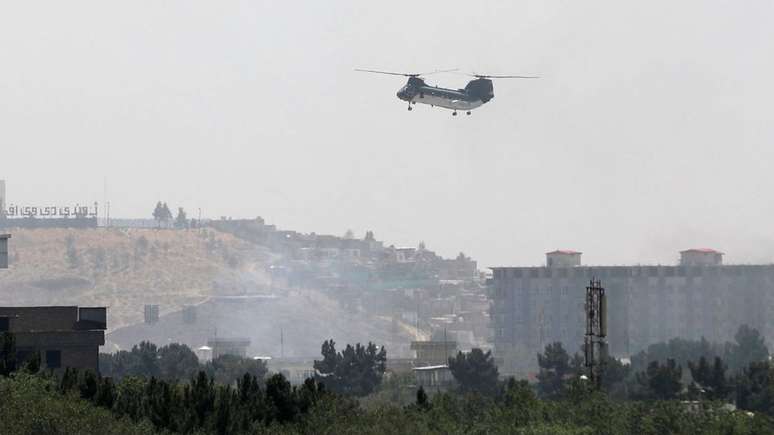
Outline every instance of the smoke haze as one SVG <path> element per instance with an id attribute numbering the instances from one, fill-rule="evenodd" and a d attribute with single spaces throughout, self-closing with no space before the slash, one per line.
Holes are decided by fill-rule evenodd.
<path id="1" fill-rule="evenodd" d="M 677 250 L 704 245 L 728 252 L 726 262 L 771 262 L 774 252 L 770 221 L 774 208 L 770 164 L 774 159 L 771 102 L 774 98 L 774 4 L 768 1 L 582 2 L 537 1 L 493 2 L 482 8 L 472 2 L 202 2 L 7 2 L 0 13 L 0 172 L 8 182 L 8 201 L 39 204 L 102 200 L 105 176 L 113 216 L 149 217 L 158 199 L 212 216 L 253 217 L 259 215 L 286 228 L 340 235 L 349 227 L 359 235 L 371 228 L 380 239 L 413 246 L 422 239 L 442 255 L 453 256 L 461 249 L 482 265 L 539 264 L 543 252 L 557 247 L 583 250 L 585 264 L 675 263 Z M 541 80 L 495 80 L 495 99 L 469 116 L 453 118 L 448 111 L 420 107 L 409 113 L 394 96 L 403 79 L 352 72 L 355 66 L 412 72 L 449 68 L 495 74 L 539 74 Z M 445 74 L 427 78 L 430 84 L 464 87 L 465 77 Z"/>

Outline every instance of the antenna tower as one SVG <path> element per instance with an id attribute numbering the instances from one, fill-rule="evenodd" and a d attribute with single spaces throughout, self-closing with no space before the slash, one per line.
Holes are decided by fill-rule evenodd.
<path id="1" fill-rule="evenodd" d="M 586 320 L 586 330 L 584 344 L 585 365 L 588 369 L 589 377 L 593 385 L 596 389 L 600 388 L 603 368 L 607 355 L 607 343 L 606 339 L 607 331 L 607 306 L 605 290 L 601 285 L 601 281 L 592 279 L 586 289 L 586 300 L 585 304 Z"/>

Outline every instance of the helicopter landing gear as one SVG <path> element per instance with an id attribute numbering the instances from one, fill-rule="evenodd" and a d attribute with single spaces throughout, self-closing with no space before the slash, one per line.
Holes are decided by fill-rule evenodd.
<path id="1" fill-rule="evenodd" d="M 457 116 L 457 114 L 456 109 L 452 114 L 453 116 Z"/>
<path id="2" fill-rule="evenodd" d="M 467 111 L 466 113 L 467 115 L 471 115 L 471 111 Z"/>

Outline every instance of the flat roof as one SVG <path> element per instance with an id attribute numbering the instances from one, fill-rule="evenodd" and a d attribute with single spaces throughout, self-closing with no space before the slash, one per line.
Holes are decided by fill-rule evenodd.
<path id="1" fill-rule="evenodd" d="M 230 338 L 223 337 L 221 338 L 212 338 L 208 339 L 208 346 L 210 343 L 221 344 L 241 344 L 245 343 L 249 345 L 251 341 L 249 338 L 240 337 L 236 337 Z"/>
<path id="2" fill-rule="evenodd" d="M 717 254 L 724 255 L 724 253 L 711 248 L 693 248 L 685 250 L 679 252 L 682 253 L 704 253 Z"/>
<path id="3" fill-rule="evenodd" d="M 415 367 L 412 369 L 415 371 L 426 371 L 444 369 L 448 369 L 448 365 L 435 365 L 431 366 Z"/>
<path id="4" fill-rule="evenodd" d="M 562 254 L 569 255 L 582 254 L 582 252 L 571 250 L 555 250 L 553 251 L 545 253 L 548 254 Z"/>

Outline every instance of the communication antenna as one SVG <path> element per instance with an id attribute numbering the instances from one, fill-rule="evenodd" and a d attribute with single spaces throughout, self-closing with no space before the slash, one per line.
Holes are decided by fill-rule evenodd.
<path id="1" fill-rule="evenodd" d="M 585 304 L 586 320 L 586 329 L 584 345 L 585 366 L 588 368 L 589 378 L 596 389 L 599 389 L 601 385 L 601 378 L 604 364 L 607 357 L 607 344 L 606 340 L 607 330 L 607 307 L 605 290 L 601 285 L 601 281 L 592 278 L 589 284 L 586 288 L 586 300 Z"/>

